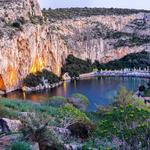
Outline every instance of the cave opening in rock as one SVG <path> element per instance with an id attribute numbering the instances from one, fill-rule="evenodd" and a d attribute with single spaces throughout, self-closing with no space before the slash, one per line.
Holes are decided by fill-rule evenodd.
<path id="1" fill-rule="evenodd" d="M 0 91 L 6 91 L 6 87 L 5 86 L 4 81 L 1 74 L 0 75 Z"/>

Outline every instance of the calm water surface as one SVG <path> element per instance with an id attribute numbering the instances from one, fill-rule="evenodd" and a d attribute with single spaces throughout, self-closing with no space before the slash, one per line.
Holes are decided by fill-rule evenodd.
<path id="1" fill-rule="evenodd" d="M 142 84 L 146 83 L 148 79 L 141 78 L 127 77 L 95 77 L 93 78 L 87 79 L 65 83 L 61 86 L 53 89 L 41 91 L 40 92 L 24 93 L 20 92 L 22 91 L 16 91 L 11 93 L 7 95 L 8 98 L 15 99 L 32 100 L 33 102 L 46 101 L 52 96 L 63 96 L 68 97 L 72 95 L 74 93 L 81 93 L 88 97 L 90 101 L 90 105 L 89 106 L 88 111 L 91 111 L 95 109 L 96 105 L 104 105 L 104 106 L 109 104 L 113 101 L 113 97 L 117 94 L 116 93 L 120 86 L 124 86 L 129 90 L 136 91 L 139 85 Z"/>

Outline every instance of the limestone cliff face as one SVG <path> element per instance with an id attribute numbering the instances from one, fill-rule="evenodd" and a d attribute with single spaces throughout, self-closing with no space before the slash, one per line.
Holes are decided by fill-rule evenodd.
<path id="1" fill-rule="evenodd" d="M 144 20 L 145 16 L 145 15 L 150 16 L 150 14 L 138 13 L 140 14 L 135 14 L 127 16 L 96 16 L 66 20 L 58 22 L 51 24 L 50 29 L 51 27 L 52 33 L 50 34 L 55 34 L 60 36 L 64 41 L 64 46 L 65 44 L 67 48 L 67 52 L 73 54 L 77 57 L 82 58 L 80 59 L 85 59 L 89 58 L 93 61 L 97 60 L 104 63 L 115 59 L 119 59 L 126 55 L 130 53 L 139 52 L 143 50 L 149 50 L 150 46 L 150 42 L 143 43 L 140 45 L 133 44 L 133 45 L 128 44 L 127 40 L 131 38 L 133 34 L 137 34 L 139 37 L 144 36 L 148 37 L 149 30 L 148 26 L 150 25 L 150 20 L 147 19 L 145 23 L 146 29 L 133 29 L 138 27 L 134 23 L 134 27 L 131 28 L 131 26 L 135 20 Z M 112 36 L 107 37 L 109 33 L 115 34 L 117 33 L 122 34 L 118 37 Z M 121 41 L 119 40 L 124 40 L 124 42 L 123 46 L 121 45 L 116 45 Z"/>
<path id="2" fill-rule="evenodd" d="M 150 44 L 147 40 L 139 44 L 131 44 L 130 40 L 134 32 L 140 36 L 150 36 L 150 20 L 149 18 L 150 14 L 141 13 L 129 15 L 119 16 L 112 15 L 106 16 L 101 16 L 81 17 L 74 19 L 70 19 L 66 20 L 58 21 L 54 23 L 46 22 L 41 23 L 41 19 L 39 23 L 39 17 L 42 18 L 42 14 L 38 4 L 37 0 L 0 0 L 0 82 L 4 82 L 3 88 L 1 83 L 0 86 L 0 90 L 4 89 L 8 92 L 12 91 L 19 88 L 22 84 L 22 80 L 25 76 L 31 72 L 35 72 L 40 70 L 46 68 L 50 70 L 59 75 L 62 64 L 65 62 L 65 58 L 70 54 L 72 54 L 80 58 L 85 59 L 89 58 L 93 61 L 97 60 L 104 63 L 114 59 L 118 59 L 130 53 L 139 52 L 145 50 L 150 50 Z M 11 25 L 19 19 L 21 18 L 25 21 L 18 27 Z M 124 42 L 120 44 L 120 40 L 123 40 Z M 117 36 L 116 35 L 120 34 L 121 31 L 121 35 Z M 112 35 L 108 34 L 112 32 Z M 142 23 L 142 27 L 140 26 Z"/>
<path id="3" fill-rule="evenodd" d="M 14 31 L 15 33 L 12 38 L 8 35 L 4 35 L 4 36 L 5 37 L 1 38 L 0 49 L 0 72 L 5 84 L 7 90 L 10 91 L 16 89 L 21 86 L 22 80 L 25 76 L 31 72 L 38 71 L 39 71 L 44 68 L 51 70 L 57 74 L 61 73 L 60 72 L 60 68 L 62 64 L 62 59 L 64 59 L 60 56 L 67 56 L 64 51 L 63 53 L 63 47 L 60 47 L 64 44 L 54 35 L 49 35 L 49 27 L 45 25 L 41 26 L 42 25 L 37 25 L 27 24 L 23 27 L 22 31 L 15 31 L 10 29 L 9 33 Z M 55 40 L 55 42 L 52 41 Z"/>
<path id="4" fill-rule="evenodd" d="M 14 20 L 18 19 L 22 17 L 26 20 L 29 20 L 29 17 L 32 16 L 42 16 L 41 10 L 40 9 L 39 4 L 37 0 L 0 0 L 0 15 L 1 25 L 3 21 L 5 23 L 7 22 L 8 23 Z"/>

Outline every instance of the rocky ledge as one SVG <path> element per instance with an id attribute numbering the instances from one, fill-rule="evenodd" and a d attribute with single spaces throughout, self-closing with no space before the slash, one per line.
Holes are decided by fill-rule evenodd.
<path id="1" fill-rule="evenodd" d="M 41 85 L 41 84 L 35 87 L 27 87 L 25 85 L 22 89 L 22 91 L 27 92 L 37 91 L 41 90 L 54 88 L 59 86 L 63 84 L 63 81 L 61 81 L 57 83 L 49 84 Z"/>

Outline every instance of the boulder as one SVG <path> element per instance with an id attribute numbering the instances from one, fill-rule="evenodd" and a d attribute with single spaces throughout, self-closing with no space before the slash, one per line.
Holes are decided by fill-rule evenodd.
<path id="1" fill-rule="evenodd" d="M 71 80 L 71 76 L 70 78 L 69 73 L 65 73 L 62 77 L 62 78 L 64 81 Z"/>
<path id="2" fill-rule="evenodd" d="M 22 128 L 22 124 L 20 120 L 12 120 L 7 118 L 3 118 L 1 119 L 0 120 L 0 125 L 2 133 L 5 132 L 3 133 L 11 132 L 9 131 L 13 132 L 17 132 Z"/>
<path id="3" fill-rule="evenodd" d="M 51 129 L 56 133 L 59 135 L 63 136 L 64 137 L 68 137 L 72 134 L 71 133 L 69 129 L 55 127 L 49 127 L 49 129 Z"/>
<path id="4" fill-rule="evenodd" d="M 82 150 L 82 144 L 74 143 L 70 144 L 65 144 L 64 147 L 65 150 Z"/>
<path id="5" fill-rule="evenodd" d="M 39 149 L 39 144 L 36 142 L 32 143 L 30 145 L 31 150 L 39 150 L 40 148 Z"/>
<path id="6" fill-rule="evenodd" d="M 8 149 L 11 145 L 13 143 L 22 138 L 24 136 L 21 134 L 13 134 L 11 135 L 7 135 L 0 137 L 0 150 L 4 150 Z"/>

